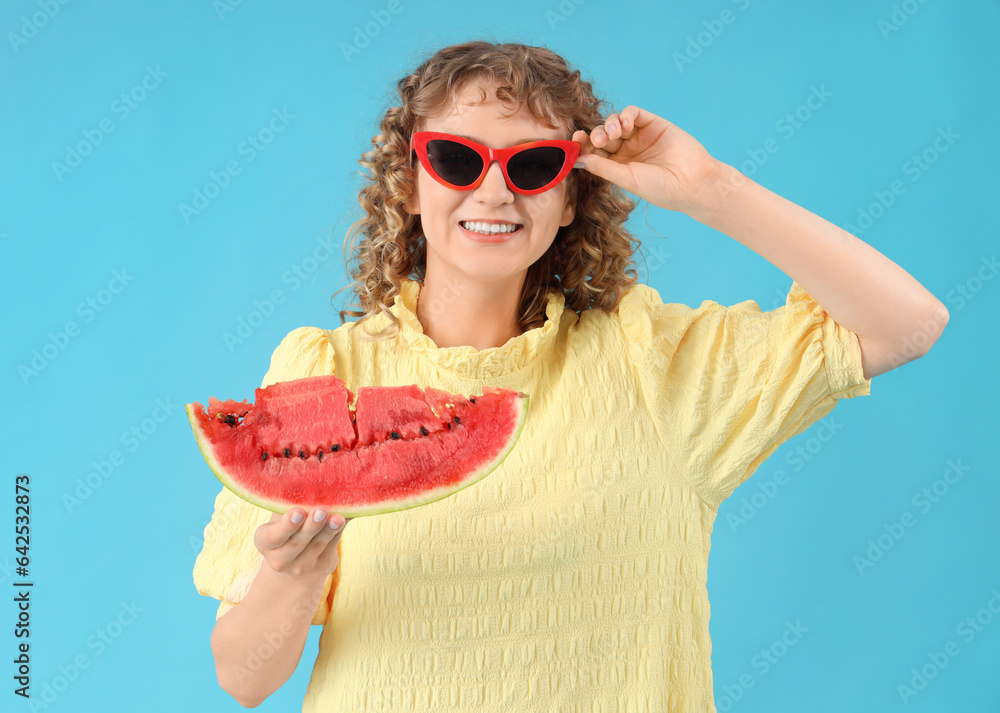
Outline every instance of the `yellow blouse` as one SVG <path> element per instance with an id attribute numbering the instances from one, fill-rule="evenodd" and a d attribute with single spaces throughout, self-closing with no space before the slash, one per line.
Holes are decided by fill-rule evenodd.
<path id="1" fill-rule="evenodd" d="M 409 510 L 353 520 L 342 535 L 340 567 L 330 576 L 312 623 L 324 626 L 303 707 L 305 711 L 621 711 L 714 712 L 706 569 L 717 508 L 777 447 L 829 413 L 839 399 L 869 394 L 857 336 L 832 318 L 794 281 L 784 306 L 763 313 L 750 299 L 727 308 L 709 300 L 696 307 L 663 303 L 655 289 L 637 284 L 623 297 L 616 312 L 564 310 L 563 294 L 549 294 L 545 324 L 494 348 L 438 347 L 424 334 L 415 312 L 421 283 L 407 280 L 391 311 L 402 321 L 401 335 L 380 345 L 358 341 L 345 324 L 333 330 L 305 327 L 294 330 L 277 346 L 262 384 L 333 372 L 355 393 L 360 386 L 417 384 L 475 396 L 488 384 L 531 394 L 529 413 L 519 441 L 500 467 L 479 482 L 443 500 Z M 220 600 L 217 618 L 243 599 L 263 559 L 253 544 L 253 531 L 272 515 L 221 489 L 193 573 L 198 592 Z M 381 314 L 368 327 L 376 332 L 390 321 Z"/>

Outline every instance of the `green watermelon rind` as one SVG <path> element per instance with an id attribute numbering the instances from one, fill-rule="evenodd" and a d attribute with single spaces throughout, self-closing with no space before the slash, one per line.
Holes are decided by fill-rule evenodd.
<path id="1" fill-rule="evenodd" d="M 347 518 L 365 517 L 410 509 L 441 500 L 480 481 L 492 472 L 503 462 L 519 439 L 527 418 L 530 396 L 519 393 L 517 397 L 513 398 L 517 425 L 507 445 L 491 462 L 484 465 L 477 471 L 470 471 L 468 477 L 452 485 L 425 491 L 409 499 L 388 501 L 366 508 L 326 508 L 331 512 L 336 512 Z M 272 512 L 283 513 L 296 507 L 311 509 L 312 505 L 289 504 L 263 498 L 241 487 L 226 476 L 225 469 L 214 456 L 211 443 L 198 427 L 198 418 L 194 403 L 188 403 L 186 410 L 197 443 L 204 459 L 218 480 L 228 489 L 240 498 L 258 507 Z"/>

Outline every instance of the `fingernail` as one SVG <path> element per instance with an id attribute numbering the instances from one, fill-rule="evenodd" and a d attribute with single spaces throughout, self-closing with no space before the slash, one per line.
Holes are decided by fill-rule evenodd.
<path id="1" fill-rule="evenodd" d="M 340 523 L 335 522 L 331 517 L 331 521 L 330 519 L 329 524 L 330 529 L 334 530 L 338 530 L 341 526 Z"/>
<path id="2" fill-rule="evenodd" d="M 291 521 L 296 524 L 302 521 L 303 517 L 302 513 L 299 511 L 294 511 L 291 517 Z"/>
<path id="3" fill-rule="evenodd" d="M 579 160 L 574 164 L 573 168 L 585 168 L 585 163 Z"/>
<path id="4" fill-rule="evenodd" d="M 326 511 L 318 510 L 314 515 L 314 522 L 322 522 L 326 515 Z"/>

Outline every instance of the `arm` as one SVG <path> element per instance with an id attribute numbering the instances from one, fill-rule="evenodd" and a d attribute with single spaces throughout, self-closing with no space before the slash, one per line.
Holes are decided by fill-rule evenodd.
<path id="1" fill-rule="evenodd" d="M 210 638 L 219 685 L 244 707 L 256 707 L 288 680 L 299 663 L 313 616 L 322 595 L 326 578 L 339 564 L 338 547 L 347 519 L 334 514 L 317 522 L 314 515 L 322 511 L 318 508 L 305 513 L 305 517 L 298 523 L 292 521 L 292 515 L 302 509 L 296 508 L 282 514 L 276 513 L 255 531 L 254 543 L 263 556 L 260 569 L 243 600 L 218 620 Z"/>
<path id="2" fill-rule="evenodd" d="M 682 212 L 744 244 L 794 279 L 837 323 L 857 334 L 861 346 L 865 379 L 881 374 L 927 353 L 949 320 L 946 307 L 903 269 L 863 241 L 818 216 L 760 186 L 730 166 L 712 157 L 699 142 L 674 124 L 632 104 L 588 132 L 580 129 L 572 135 L 583 146 L 578 160 L 587 171 L 611 181 L 658 207 Z"/>
<path id="3" fill-rule="evenodd" d="M 760 255 L 797 281 L 836 322 L 857 334 L 862 350 L 865 378 L 871 378 L 924 355 L 940 335 L 948 321 L 948 312 L 944 305 L 901 267 L 852 234 L 757 184 L 729 165 L 717 161 L 716 178 L 699 193 L 696 203 L 688 212 L 691 217 L 733 238 Z"/>
<path id="4" fill-rule="evenodd" d="M 299 664 L 313 615 L 323 591 L 326 575 L 299 582 L 288 582 L 286 576 L 274 571 L 264 562 L 248 593 L 240 603 L 221 617 L 216 624 L 211 637 L 211 648 L 215 658 L 217 675 L 220 686 L 244 707 L 256 707 L 288 680 Z M 273 650 L 270 658 L 260 655 Z"/>

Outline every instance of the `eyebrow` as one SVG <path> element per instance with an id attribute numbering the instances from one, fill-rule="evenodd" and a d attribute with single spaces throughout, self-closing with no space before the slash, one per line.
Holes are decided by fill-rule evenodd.
<path id="1" fill-rule="evenodd" d="M 508 148 L 522 144 L 537 141 L 545 141 L 550 139 L 542 137 L 537 137 L 535 138 L 526 138 L 520 139 L 510 144 L 504 148 Z M 471 140 L 484 145 L 487 145 L 487 143 L 475 137 L 461 134 L 454 134 L 454 135 Z"/>

